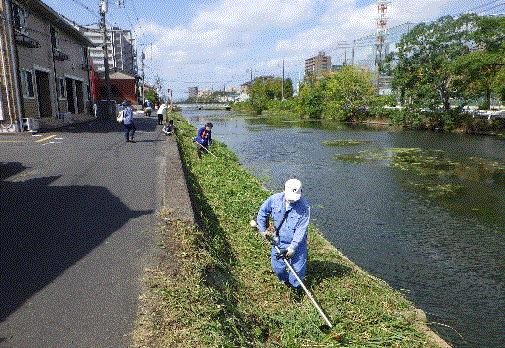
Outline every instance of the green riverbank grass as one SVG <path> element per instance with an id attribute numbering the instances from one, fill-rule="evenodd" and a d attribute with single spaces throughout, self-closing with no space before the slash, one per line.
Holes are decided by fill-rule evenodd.
<path id="1" fill-rule="evenodd" d="M 271 194 L 262 188 L 260 182 L 243 169 L 232 152 L 217 141 L 210 150 L 218 157 L 207 155 L 198 160 L 192 139 L 196 133 L 194 128 L 178 116 L 178 141 L 196 216 L 197 226 L 169 219 L 169 209 L 161 215 L 159 248 L 167 253 L 158 267 L 147 270 L 145 277 L 146 290 L 141 297 L 141 309 L 134 334 L 134 346 L 139 347 L 407 347 L 438 347 L 426 335 L 417 319 L 415 308 L 397 292 L 381 281 L 363 272 L 327 242 L 317 230 L 311 226 L 309 232 L 309 256 L 306 284 L 334 325 L 332 332 L 324 332 L 319 328 L 324 323 L 306 295 L 299 304 L 293 301 L 289 289 L 277 281 L 270 268 L 269 247 L 259 235 L 249 227 L 249 222 L 255 215 L 264 199 Z"/>

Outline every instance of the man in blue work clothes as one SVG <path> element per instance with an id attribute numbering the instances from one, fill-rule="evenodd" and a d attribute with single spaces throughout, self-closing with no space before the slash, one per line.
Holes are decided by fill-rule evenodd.
<path id="1" fill-rule="evenodd" d="M 261 206 L 257 216 L 257 226 L 260 233 L 269 240 L 278 239 L 278 246 L 283 255 L 278 255 L 274 247 L 272 245 L 271 258 L 271 264 L 273 270 L 281 281 L 294 288 L 296 297 L 300 297 L 302 293 L 300 284 L 293 274 L 289 273 L 283 260 L 282 257 L 286 258 L 302 281 L 305 277 L 307 257 L 307 230 L 310 218 L 310 208 L 306 200 L 301 197 L 302 189 L 302 183 L 297 179 L 291 179 L 285 182 L 285 187 L 284 191 L 270 196 Z M 273 221 L 273 229 L 268 229 L 267 223 L 270 216 Z"/>
<path id="2" fill-rule="evenodd" d="M 125 128 L 125 134 L 126 142 L 130 142 L 135 143 L 134 138 L 136 128 L 134 123 L 133 114 L 133 110 L 132 110 L 130 102 L 126 99 L 122 104 L 124 113 L 123 124 Z"/>
<path id="3" fill-rule="evenodd" d="M 205 124 L 205 126 L 199 129 L 197 137 L 194 138 L 194 140 L 197 144 L 196 143 L 197 153 L 198 157 L 201 158 L 202 152 L 208 152 L 208 148 L 212 143 L 212 132 L 213 124 L 209 122 Z"/>

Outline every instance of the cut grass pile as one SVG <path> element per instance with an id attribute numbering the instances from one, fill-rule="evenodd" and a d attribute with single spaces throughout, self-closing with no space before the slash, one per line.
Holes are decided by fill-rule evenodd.
<path id="1" fill-rule="evenodd" d="M 334 330 L 325 333 L 318 328 L 324 323 L 306 295 L 299 304 L 291 300 L 290 289 L 277 281 L 270 268 L 269 246 L 249 225 L 264 199 L 271 194 L 263 189 L 260 182 L 246 171 L 238 162 L 235 155 L 222 144 L 217 142 L 211 148 L 217 158 L 207 155 L 198 160 L 192 139 L 196 133 L 194 128 L 179 116 L 175 119 L 178 126 L 178 141 L 186 171 L 188 184 L 198 226 L 169 219 L 169 212 L 160 215 L 160 248 L 168 254 L 157 268 L 147 270 L 145 279 L 146 289 L 141 298 L 142 305 L 134 336 L 134 342 L 137 347 L 413 347 L 436 347 L 420 328 L 415 308 L 400 294 L 381 281 L 363 272 L 326 241 L 312 225 L 309 231 L 309 255 L 306 284 L 334 325 Z"/>

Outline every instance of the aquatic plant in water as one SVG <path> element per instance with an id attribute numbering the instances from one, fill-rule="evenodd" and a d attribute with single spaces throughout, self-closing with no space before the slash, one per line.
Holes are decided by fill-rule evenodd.
<path id="1" fill-rule="evenodd" d="M 409 185 L 426 191 L 430 197 L 438 198 L 445 197 L 450 197 L 463 192 L 464 185 L 452 182 L 458 179 L 462 184 L 466 181 L 470 181 L 489 184 L 505 184 L 505 163 L 493 160 L 476 157 L 471 157 L 458 161 L 454 161 L 441 150 L 426 150 L 418 148 L 386 148 L 381 150 L 368 150 L 350 154 L 337 154 L 336 159 L 343 161 L 359 164 L 376 163 L 412 174 L 419 178 L 418 182 L 408 181 Z M 426 178 L 421 182 L 420 177 Z"/>
<path id="2" fill-rule="evenodd" d="M 418 175 L 426 176 L 433 175 L 452 175 L 456 167 L 460 165 L 460 163 L 452 161 L 446 157 L 442 151 L 423 150 L 418 148 L 392 148 L 388 150 L 393 153 L 392 160 L 390 166 L 401 170 L 414 172 Z"/>
<path id="3" fill-rule="evenodd" d="M 331 140 L 333 141 L 327 140 L 329 141 L 325 141 L 321 142 L 325 145 L 339 147 L 352 146 L 356 146 L 368 143 L 371 141 L 363 140 Z"/>
<path id="4" fill-rule="evenodd" d="M 447 158 L 442 151 L 423 150 L 419 148 L 387 148 L 380 151 L 367 150 L 352 154 L 337 154 L 336 159 L 356 163 L 370 162 L 375 161 L 380 161 L 387 166 L 399 169 L 405 171 L 410 171 L 422 176 L 435 175 L 449 175 L 461 164 Z"/>
<path id="5" fill-rule="evenodd" d="M 428 192 L 428 195 L 433 198 L 441 198 L 443 197 L 448 198 L 456 195 L 463 190 L 464 186 L 460 185 L 452 184 L 436 184 L 432 185 L 424 183 L 409 182 L 410 185 Z"/>

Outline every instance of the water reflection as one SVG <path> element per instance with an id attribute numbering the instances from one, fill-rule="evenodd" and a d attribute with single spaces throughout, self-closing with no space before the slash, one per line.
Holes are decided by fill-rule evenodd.
<path id="1" fill-rule="evenodd" d="M 434 327 L 456 347 L 505 347 L 505 315 L 502 310 L 505 306 L 505 194 L 503 142 L 497 139 L 425 132 L 394 132 L 363 127 L 348 127 L 328 122 L 308 122 L 289 123 L 267 118 L 232 118 L 230 113 L 185 111 L 185 116 L 196 126 L 211 120 L 214 124 L 213 136 L 228 145 L 238 156 L 241 162 L 271 190 L 278 191 L 286 178 L 295 175 L 304 182 L 304 192 L 311 203 L 313 222 L 320 227 L 328 240 L 361 266 L 403 292 L 421 308 L 428 312 L 430 320 L 452 326 L 463 335 L 465 342 L 451 329 L 441 326 Z M 357 140 L 360 145 L 332 147 L 324 143 L 339 140 Z M 338 159 L 337 154 L 351 159 L 360 153 L 371 156 L 371 160 L 359 161 Z"/>

